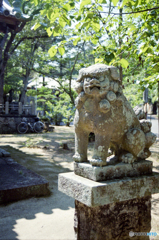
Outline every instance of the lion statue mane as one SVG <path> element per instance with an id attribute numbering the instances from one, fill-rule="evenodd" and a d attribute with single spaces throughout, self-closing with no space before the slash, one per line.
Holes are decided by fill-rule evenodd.
<path id="1" fill-rule="evenodd" d="M 150 156 L 149 147 L 156 141 L 156 136 L 151 131 L 151 123 L 146 120 L 139 121 L 135 113 L 123 93 L 121 83 L 118 72 L 116 67 L 110 66 L 103 64 L 96 64 L 86 68 L 80 69 L 77 81 L 76 89 L 78 96 L 75 101 L 76 111 L 74 120 L 75 132 L 75 154 L 73 157 L 76 162 L 88 162 L 87 156 L 88 138 L 91 131 L 95 134 L 95 140 L 93 157 L 88 161 L 94 166 L 103 166 L 107 165 L 107 159 L 109 155 L 108 150 L 109 148 L 118 160 L 127 163 L 132 163 L 146 158 Z"/>

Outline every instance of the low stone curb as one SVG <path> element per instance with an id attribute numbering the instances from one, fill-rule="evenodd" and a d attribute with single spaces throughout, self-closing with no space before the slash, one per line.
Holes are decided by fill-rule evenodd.
<path id="1" fill-rule="evenodd" d="M 12 159 L 9 157 L 1 157 L 0 160 L 0 204 L 8 203 L 14 201 L 16 201 L 24 199 L 31 197 L 35 197 L 46 196 L 50 194 L 50 192 L 48 188 L 49 184 L 47 180 L 35 173 L 31 171 L 20 165 Z"/>

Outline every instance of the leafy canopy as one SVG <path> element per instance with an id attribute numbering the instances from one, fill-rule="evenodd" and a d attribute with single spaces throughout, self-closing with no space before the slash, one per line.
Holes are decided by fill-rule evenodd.
<path id="1" fill-rule="evenodd" d="M 145 65 L 145 72 L 144 81 L 150 86 L 155 85 L 159 78 L 158 72 L 159 68 L 158 53 L 159 53 L 158 40 L 159 35 L 158 26 L 158 20 L 159 9 L 157 0 L 114 0 L 110 1 L 102 0 L 55 0 L 32 0 L 36 6 L 41 4 L 42 8 L 41 13 L 43 17 L 43 21 L 36 23 L 35 28 L 36 29 L 41 26 L 45 28 L 49 36 L 68 36 L 69 40 L 76 46 L 81 39 L 87 42 L 91 42 L 94 46 L 95 62 L 104 62 L 104 63 L 122 67 L 127 70 L 133 60 L 137 65 L 133 68 L 140 70 L 141 66 Z M 52 58 L 58 53 L 63 56 L 65 52 L 65 45 L 68 40 L 64 39 L 58 45 L 54 45 L 49 49 L 49 53 Z M 131 71 L 127 74 L 131 75 L 132 73 L 132 68 Z M 72 34 L 71 38 L 69 35 L 70 31 Z M 133 74 L 137 74 L 135 70 Z"/>

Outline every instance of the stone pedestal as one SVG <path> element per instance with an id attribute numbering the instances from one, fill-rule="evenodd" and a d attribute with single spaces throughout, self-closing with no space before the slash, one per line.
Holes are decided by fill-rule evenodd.
<path id="1" fill-rule="evenodd" d="M 146 240 L 150 237 L 146 234 L 151 231 L 151 194 L 159 193 L 159 173 L 152 172 L 152 162 L 146 160 L 131 164 L 121 163 L 117 163 L 113 165 L 103 167 L 93 167 L 87 163 L 74 163 L 74 173 L 65 173 L 59 174 L 58 186 L 59 190 L 75 199 L 75 222 L 74 226 L 76 235 L 76 240 L 115 240 L 142 239 Z M 141 237 L 140 233 L 143 234 Z"/>
<path id="2" fill-rule="evenodd" d="M 118 202 L 96 207 L 89 207 L 76 200 L 75 201 L 75 214 L 74 223 L 75 235 L 75 239 L 80 240 L 123 240 L 134 239 L 132 240 L 142 239 L 146 240 L 150 238 L 147 236 L 140 237 L 138 236 L 131 237 L 132 232 L 137 233 L 141 232 L 145 234 L 151 230 L 151 198 L 149 195 L 148 197 L 138 198 L 126 201 Z"/>

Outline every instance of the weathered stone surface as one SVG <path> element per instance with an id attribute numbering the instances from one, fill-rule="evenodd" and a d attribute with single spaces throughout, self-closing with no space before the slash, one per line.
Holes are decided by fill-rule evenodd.
<path id="1" fill-rule="evenodd" d="M 143 109 L 143 107 L 137 106 L 135 107 L 133 108 L 135 109 L 133 109 L 136 115 L 139 120 L 146 119 L 146 114 Z"/>
<path id="2" fill-rule="evenodd" d="M 91 180 L 81 177 L 72 173 L 63 173 L 59 175 L 58 182 L 58 186 L 59 190 L 86 205 L 91 207 L 100 206 L 112 203 L 129 200 L 131 199 L 145 197 L 159 192 L 159 173 L 151 173 L 153 175 L 136 177 L 110 180 L 101 182 L 95 182 Z"/>
<path id="3" fill-rule="evenodd" d="M 103 64 L 97 64 L 89 67 L 81 69 L 78 76 L 76 90 L 79 95 L 75 101 L 76 109 L 74 122 L 75 128 L 75 151 L 74 160 L 77 162 L 87 162 L 89 160 L 92 165 L 101 167 L 107 165 L 108 150 L 110 146 L 114 154 L 121 161 L 127 163 L 132 163 L 137 160 L 146 159 L 150 154 L 149 148 L 157 137 L 151 133 L 151 126 L 148 126 L 148 123 L 140 123 L 134 111 L 125 97 L 123 93 L 121 83 L 117 69 L 117 68 Z M 87 158 L 87 153 L 88 137 L 91 131 L 95 134 L 95 138 L 94 153 L 92 159 L 88 159 Z M 147 130 L 150 134 L 147 134 Z"/>
<path id="4" fill-rule="evenodd" d="M 98 181 L 103 181 L 111 179 L 127 177 L 140 176 L 146 174 L 151 174 L 152 172 L 152 162 L 147 160 L 142 160 L 142 161 L 131 163 L 133 164 L 129 164 L 123 163 L 121 162 L 114 165 L 105 166 L 101 168 L 102 167 L 99 167 L 93 166 L 88 163 L 80 163 L 74 162 L 74 173 L 80 176 L 87 178 L 91 180 Z"/>
<path id="5" fill-rule="evenodd" d="M 1 158 L 0 159 L 0 204 L 8 203 L 14 201 L 25 199 L 31 197 L 36 197 L 45 196 L 50 194 L 50 192 L 48 188 L 49 185 L 48 181 L 39 175 L 31 171 L 20 165 L 12 159 L 8 157 L 3 157 Z"/>
<path id="6" fill-rule="evenodd" d="M 76 200 L 75 203 L 75 210 L 74 225 L 76 240 L 132 240 L 130 239 L 136 240 L 140 240 L 142 239 L 147 240 L 150 238 L 147 236 L 138 237 L 140 236 L 134 236 L 133 238 L 129 236 L 130 231 L 139 233 L 140 232 L 145 233 L 150 232 L 151 228 L 151 198 L 149 195 L 148 197 L 138 198 L 127 201 L 120 202 L 92 208 L 85 205 Z"/>
<path id="7" fill-rule="evenodd" d="M 10 153 L 6 151 L 5 150 L 0 148 L 0 157 L 9 157 L 10 155 Z"/>

